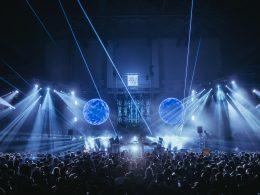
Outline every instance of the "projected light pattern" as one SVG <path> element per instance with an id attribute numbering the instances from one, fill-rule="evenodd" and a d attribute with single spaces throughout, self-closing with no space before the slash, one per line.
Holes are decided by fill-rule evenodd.
<path id="1" fill-rule="evenodd" d="M 164 100 L 160 103 L 159 110 L 159 114 L 161 119 L 166 123 L 172 125 L 174 125 L 182 123 L 183 119 L 183 115 L 184 107 L 180 100 L 179 100 L 175 98 L 168 98 Z"/>
<path id="2" fill-rule="evenodd" d="M 89 124 L 96 125 L 100 125 L 102 124 L 108 119 L 109 115 L 109 108 L 106 102 L 101 99 L 96 98 L 88 101 L 85 105 L 83 109 L 83 114 L 84 118 Z"/>

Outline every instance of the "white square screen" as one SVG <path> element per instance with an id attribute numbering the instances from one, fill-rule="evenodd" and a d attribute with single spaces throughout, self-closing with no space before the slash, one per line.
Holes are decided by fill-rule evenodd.
<path id="1" fill-rule="evenodd" d="M 138 75 L 136 74 L 137 75 L 133 74 L 130 74 L 132 75 L 127 75 L 127 80 L 128 86 L 133 87 L 134 87 L 138 86 Z"/>

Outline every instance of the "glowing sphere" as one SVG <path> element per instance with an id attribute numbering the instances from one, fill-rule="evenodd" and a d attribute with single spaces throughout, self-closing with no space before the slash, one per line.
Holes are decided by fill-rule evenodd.
<path id="1" fill-rule="evenodd" d="M 164 100 L 160 103 L 159 109 L 159 113 L 160 117 L 164 122 L 168 124 L 173 125 L 179 124 L 183 122 L 183 113 L 184 107 L 181 101 L 175 98 L 168 98 Z"/>
<path id="2" fill-rule="evenodd" d="M 109 108 L 106 102 L 100 99 L 96 98 L 97 99 L 92 99 L 87 102 L 86 103 L 83 109 L 83 115 L 85 119 L 89 124 L 96 125 L 100 125 L 104 123 L 107 120 L 109 116 Z"/>

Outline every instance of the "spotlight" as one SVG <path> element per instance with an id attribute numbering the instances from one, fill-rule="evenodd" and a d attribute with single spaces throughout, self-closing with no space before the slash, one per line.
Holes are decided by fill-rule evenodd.
<path id="1" fill-rule="evenodd" d="M 132 142 L 137 142 L 138 140 L 137 136 L 135 136 L 132 138 Z"/>
<path id="2" fill-rule="evenodd" d="M 35 88 L 38 88 L 40 86 L 37 84 L 35 84 Z"/>
<path id="3" fill-rule="evenodd" d="M 192 94 L 196 93 L 195 92 L 195 90 L 192 90 Z"/>
<path id="4" fill-rule="evenodd" d="M 17 94 L 20 92 L 17 90 L 14 92 Z"/>
<path id="5" fill-rule="evenodd" d="M 231 82 L 234 86 L 235 82 L 233 79 Z"/>
<path id="6" fill-rule="evenodd" d="M 193 115 L 192 114 L 191 120 L 194 121 L 195 120 L 195 116 Z"/>
<path id="7" fill-rule="evenodd" d="M 78 121 L 77 117 L 74 117 L 74 122 L 77 122 Z"/>
<path id="8" fill-rule="evenodd" d="M 256 89 L 253 89 L 252 92 L 255 93 L 256 93 Z"/>
<path id="9" fill-rule="evenodd" d="M 220 88 L 220 85 L 217 85 L 217 88 Z"/>
<path id="10" fill-rule="evenodd" d="M 133 145 L 131 148 L 132 152 L 136 153 L 138 150 L 138 146 L 137 145 Z"/>
<path id="11" fill-rule="evenodd" d="M 51 88 L 47 87 L 47 91 L 51 90 L 49 89 Z"/>
<path id="12" fill-rule="evenodd" d="M 73 91 L 71 91 L 71 95 L 75 95 L 75 92 Z"/>
<path id="13" fill-rule="evenodd" d="M 78 105 L 78 103 L 76 99 L 74 103 L 76 104 L 74 105 Z"/>
<path id="14" fill-rule="evenodd" d="M 54 88 L 53 92 L 56 93 L 57 92 Z"/>

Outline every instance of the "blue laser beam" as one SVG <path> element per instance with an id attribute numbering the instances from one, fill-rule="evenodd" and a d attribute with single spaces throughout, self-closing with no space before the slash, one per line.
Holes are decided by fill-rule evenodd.
<path id="1" fill-rule="evenodd" d="M 60 0 L 58 1 L 61 8 L 64 16 L 71 32 L 74 40 L 80 53 L 80 54 L 85 65 L 91 78 L 93 84 L 100 99 L 102 99 L 97 86 L 94 79 L 90 69 L 83 53 L 77 38 L 71 25 L 64 8 Z M 117 135 L 116 131 L 112 122 L 111 118 L 109 116 L 109 120 L 113 130 L 115 134 L 116 135 Z"/>
<path id="2" fill-rule="evenodd" d="M 190 84 L 190 87 L 188 95 L 190 95 L 192 87 L 194 77 L 196 68 L 197 67 L 197 63 L 200 49 L 201 43 L 201 36 L 198 44 L 197 53 L 196 54 L 195 63 L 193 69 L 192 76 Z"/>
<path id="3" fill-rule="evenodd" d="M 123 85 L 127 92 L 134 104 L 141 117 L 150 133 L 152 136 L 152 133 L 150 129 L 148 124 L 140 112 L 137 105 L 128 88 L 123 80 L 123 79 L 118 70 L 115 64 L 107 50 L 103 43 L 103 42 L 100 37 L 91 21 L 88 16 L 88 15 L 82 5 L 80 1 L 81 0 L 77 0 L 78 3 L 81 9 L 90 25 L 92 29 L 99 41 L 107 56 L 112 65 L 116 72 Z"/>
<path id="4" fill-rule="evenodd" d="M 186 96 L 186 90 L 187 82 L 188 72 L 189 62 L 190 46 L 191 35 L 192 27 L 193 11 L 193 0 L 191 0 L 190 16 L 189 26 L 188 41 L 187 51 L 186 60 L 185 76 L 184 92 L 184 99 Z"/>
<path id="5" fill-rule="evenodd" d="M 29 2 L 30 1 L 26 0 L 26 2 L 29 7 L 39 22 L 46 33 L 50 39 L 53 43 L 55 46 L 56 44 L 56 43 L 49 31 L 48 31 L 46 26 L 45 26 L 43 22 L 37 14 L 35 10 L 34 10 L 32 6 Z"/>
<path id="6" fill-rule="evenodd" d="M 24 79 L 19 73 L 8 64 L 5 60 L 1 59 L 2 62 L 10 69 L 19 77 L 29 86 L 31 87 L 31 84 Z"/>
<path id="7" fill-rule="evenodd" d="M 10 86 L 22 93 L 24 96 L 25 94 L 11 83 L 4 78 L 0 76 L 0 80 L 1 80 L 6 83 Z"/>

